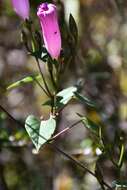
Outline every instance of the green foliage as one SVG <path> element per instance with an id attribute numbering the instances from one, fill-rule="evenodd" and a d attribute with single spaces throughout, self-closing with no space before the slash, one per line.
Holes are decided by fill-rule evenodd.
<path id="1" fill-rule="evenodd" d="M 83 125 L 88 129 L 90 129 L 90 131 L 97 135 L 99 135 L 99 130 L 100 132 L 99 128 L 100 130 L 100 126 L 87 117 L 85 116 L 81 116 L 83 115 L 78 114 L 81 118 Z"/>
<path id="2" fill-rule="evenodd" d="M 96 108 L 96 107 L 95 103 L 90 100 L 86 97 L 77 92 L 74 93 L 76 97 L 81 103 L 91 107 Z"/>
<path id="3" fill-rule="evenodd" d="M 115 190 L 126 190 L 127 188 L 127 181 L 114 181 L 113 184 L 113 188 L 114 186 Z"/>
<path id="4" fill-rule="evenodd" d="M 55 130 L 56 126 L 56 121 L 51 114 L 50 118 L 48 120 L 44 120 L 40 121 L 34 116 L 33 115 L 29 115 L 26 120 L 25 125 L 26 130 L 28 133 L 35 146 L 37 151 L 39 151 L 40 147 L 50 139 Z"/>
<path id="5" fill-rule="evenodd" d="M 69 21 L 69 28 L 71 35 L 72 38 L 75 45 L 76 45 L 76 44 L 78 40 L 78 30 L 74 17 L 73 18 L 72 14 L 70 14 Z"/>
<path id="6" fill-rule="evenodd" d="M 57 92 L 57 97 L 61 97 L 60 103 L 61 103 L 65 105 L 71 100 L 74 95 L 74 94 L 77 90 L 77 87 L 73 86 L 68 88 L 67 88 L 63 90 L 58 93 Z"/>
<path id="7" fill-rule="evenodd" d="M 69 102 L 72 98 L 76 98 L 76 100 L 78 100 L 82 103 L 93 108 L 97 108 L 96 107 L 95 103 L 90 100 L 86 97 L 77 92 L 78 90 L 78 88 L 74 86 L 70 86 L 72 87 L 69 87 L 65 89 L 61 90 L 63 91 L 58 92 L 56 96 L 55 107 L 58 109 L 62 108 L 64 106 L 69 103 Z M 50 99 L 48 100 L 41 105 L 48 106 L 53 106 L 53 101 Z"/>
<path id="8" fill-rule="evenodd" d="M 31 83 L 36 80 L 38 80 L 42 77 L 39 75 L 35 75 L 37 76 L 28 76 L 20 80 L 9 85 L 9 86 L 5 89 L 10 90 L 17 87 L 21 86 L 25 84 Z"/>

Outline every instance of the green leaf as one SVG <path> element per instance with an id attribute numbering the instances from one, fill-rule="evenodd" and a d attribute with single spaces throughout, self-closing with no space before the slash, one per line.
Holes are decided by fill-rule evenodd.
<path id="1" fill-rule="evenodd" d="M 53 101 L 50 99 L 48 100 L 47 100 L 43 103 L 41 104 L 44 106 L 52 106 L 53 105 Z"/>
<path id="2" fill-rule="evenodd" d="M 37 75 L 35 76 L 28 76 L 18 81 L 13 83 L 6 88 L 7 90 L 11 90 L 12 89 L 20 86 L 25 84 L 33 82 L 35 80 L 39 80 L 41 77 L 41 75 Z"/>
<path id="3" fill-rule="evenodd" d="M 72 87 L 67 88 L 61 91 L 56 95 L 56 99 L 55 104 L 56 109 L 60 109 L 61 108 L 65 105 L 73 98 L 74 94 L 77 90 L 77 87 L 72 86 Z M 46 106 L 51 106 L 55 103 L 51 101 L 53 100 L 48 100 L 41 105 Z"/>
<path id="4" fill-rule="evenodd" d="M 35 116 L 31 115 L 29 115 L 26 120 L 25 122 L 25 126 L 26 130 L 28 133 L 30 137 L 33 142 L 33 143 L 38 150 L 39 146 L 39 136 L 40 122 Z"/>
<path id="5" fill-rule="evenodd" d="M 90 129 L 92 132 L 98 135 L 99 135 L 99 132 L 100 126 L 87 117 L 83 116 L 79 114 L 78 114 L 81 118 L 82 122 L 86 128 Z"/>
<path id="6" fill-rule="evenodd" d="M 77 90 L 77 87 L 73 86 L 68 88 L 67 88 L 61 91 L 57 94 L 57 97 L 61 97 L 61 100 L 59 101 L 60 103 L 65 105 L 71 100 L 74 95 L 74 94 Z"/>
<path id="7" fill-rule="evenodd" d="M 80 145 L 82 149 L 89 148 L 87 147 L 92 147 L 93 142 L 92 141 L 90 138 L 87 138 L 83 140 L 82 141 Z"/>
<path id="8" fill-rule="evenodd" d="M 127 190 L 127 181 L 114 181 L 113 183 L 113 187 L 117 189 L 114 190 Z"/>
<path id="9" fill-rule="evenodd" d="M 25 124 L 26 131 L 27 131 L 31 139 L 37 150 L 38 152 L 40 148 L 40 147 L 50 139 L 55 130 L 56 126 L 56 121 L 51 114 L 50 118 L 47 120 L 45 120 L 39 121 L 35 116 L 31 115 L 27 117 Z"/>
<path id="10" fill-rule="evenodd" d="M 71 34 L 73 37 L 75 41 L 75 43 L 77 43 L 78 37 L 78 30 L 77 25 L 73 16 L 71 15 L 73 14 L 70 14 L 69 21 L 69 27 Z"/>
<path id="11" fill-rule="evenodd" d="M 96 108 L 96 105 L 93 103 L 95 102 L 93 102 L 86 97 L 77 92 L 74 93 L 77 99 L 82 103 L 91 107 Z"/>
<path id="12" fill-rule="evenodd" d="M 60 102 L 62 98 L 60 97 L 56 97 L 55 105 L 56 109 L 59 109 L 63 107 L 64 105 L 64 104 Z M 50 99 L 46 101 L 41 105 L 46 106 L 50 106 L 50 107 L 54 105 L 54 104 L 53 100 Z"/>
<path id="13" fill-rule="evenodd" d="M 44 137 L 46 138 L 44 139 L 41 138 L 41 143 L 43 143 L 43 144 L 48 140 L 50 139 L 54 132 L 56 128 L 56 121 L 53 117 L 52 114 L 49 119 L 44 121 L 45 120 L 41 121 L 40 128 L 40 135 L 42 135 Z"/>

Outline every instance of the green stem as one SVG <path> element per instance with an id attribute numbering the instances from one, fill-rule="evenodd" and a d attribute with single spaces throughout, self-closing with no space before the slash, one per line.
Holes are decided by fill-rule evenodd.
<path id="1" fill-rule="evenodd" d="M 65 129 L 61 131 L 55 135 L 50 139 L 50 141 L 54 140 L 60 136 L 61 135 L 67 132 L 71 129 L 83 121 L 80 120 L 76 122 L 70 126 L 65 128 Z"/>
<path id="2" fill-rule="evenodd" d="M 55 89 L 57 89 L 56 81 L 55 80 L 53 74 L 53 66 L 49 64 L 53 64 L 52 63 L 48 63 L 48 69 L 51 79 L 51 81 Z"/>
<path id="3" fill-rule="evenodd" d="M 62 150 L 57 146 L 55 144 L 51 144 L 51 142 L 48 142 L 46 138 L 39 134 L 38 133 L 37 130 L 32 128 L 33 131 L 37 133 L 41 138 L 45 139 L 52 149 L 56 150 L 57 151 L 63 155 L 77 165 L 85 171 L 86 171 L 94 177 L 97 178 L 96 174 L 90 170 L 83 164 L 77 160 L 73 158 L 73 157 Z M 9 113 L 7 113 L 9 112 L 5 110 L 7 109 L 4 109 L 0 104 L 0 109 L 4 112 L 14 121 L 19 125 L 24 128 L 24 126 Z M 113 188 L 104 181 L 102 179 L 102 183 L 110 190 L 113 190 Z M 30 125 L 29 127 L 31 127 Z"/>
<path id="4" fill-rule="evenodd" d="M 33 77 L 34 80 L 38 85 L 44 92 L 47 96 L 49 96 L 47 92 L 43 87 L 38 81 L 39 80 L 37 80 L 34 78 Z"/>
<path id="5" fill-rule="evenodd" d="M 124 150 L 125 150 L 123 143 L 121 146 L 120 155 L 118 163 L 119 168 L 123 167 L 122 166 L 123 158 L 124 154 Z"/>
<path id="6" fill-rule="evenodd" d="M 40 65 L 39 61 L 37 57 L 35 57 L 37 63 L 41 76 L 43 80 L 43 82 L 47 91 L 48 95 L 48 96 L 52 98 L 53 95 L 52 95 L 46 82 L 42 71 Z"/>

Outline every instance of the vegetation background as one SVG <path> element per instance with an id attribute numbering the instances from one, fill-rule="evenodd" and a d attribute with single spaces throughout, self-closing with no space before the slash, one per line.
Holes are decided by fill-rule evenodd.
<path id="1" fill-rule="evenodd" d="M 78 119 L 77 113 L 81 113 L 88 116 L 94 121 L 104 126 L 107 143 L 114 143 L 114 135 L 119 130 L 125 138 L 126 145 L 127 123 L 127 0 L 62 0 L 54 0 L 58 7 L 61 30 L 63 31 L 63 47 L 70 52 L 76 54 L 72 60 L 68 69 L 63 77 L 62 87 L 67 87 L 81 82 L 82 89 L 82 93 L 96 102 L 99 107 L 99 113 L 83 105 L 72 102 L 64 111 L 59 122 L 59 131 Z M 87 173 L 82 172 L 78 167 L 62 156 L 54 152 L 47 147 L 42 148 L 39 154 L 36 154 L 35 150 L 24 129 L 19 126 L 0 109 L 0 190 L 92 190 L 98 189 L 97 180 Z M 0 0 L 0 104 L 16 119 L 23 123 L 26 117 L 30 114 L 47 117 L 48 107 L 42 107 L 43 103 L 47 98 L 35 84 L 28 84 L 18 88 L 8 91 L 4 89 L 13 82 L 37 71 L 36 65 L 34 59 L 28 55 L 25 48 L 21 42 L 21 38 L 20 34 L 21 28 L 21 21 L 14 13 L 11 6 L 10 0 Z M 92 171 L 94 169 L 97 156 L 101 153 L 99 149 L 95 144 L 95 140 L 83 126 L 79 125 L 55 141 L 64 149 L 80 161 L 85 162 Z M 74 17 L 79 28 L 79 40 L 78 47 L 75 52 L 72 48 L 68 46 L 64 29 L 65 22 L 68 23 L 68 17 L 71 12 Z M 105 179 L 110 183 L 118 178 L 118 172 L 106 157 L 99 160 Z M 39 0 L 31 0 L 31 16 L 34 21 L 34 27 L 39 29 L 39 25 L 36 13 L 38 4 L 45 1 Z M 124 163 L 122 169 L 122 178 L 126 180 L 127 176 L 126 163 L 127 165 L 127 154 L 125 154 Z M 118 159 L 116 152 L 112 152 L 114 159 Z"/>

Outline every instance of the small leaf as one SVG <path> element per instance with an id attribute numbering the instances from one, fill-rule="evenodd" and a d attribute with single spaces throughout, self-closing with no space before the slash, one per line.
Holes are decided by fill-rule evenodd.
<path id="1" fill-rule="evenodd" d="M 82 103 L 91 107 L 96 108 L 96 105 L 93 103 L 95 102 L 93 102 L 86 97 L 81 95 L 80 93 L 76 92 L 74 93 L 77 99 Z"/>
<path id="2" fill-rule="evenodd" d="M 127 181 L 114 181 L 113 183 L 113 187 L 117 189 L 114 190 L 127 190 Z"/>
<path id="3" fill-rule="evenodd" d="M 77 90 L 78 89 L 74 86 L 67 88 L 61 91 L 57 94 L 57 97 L 61 97 L 60 103 L 64 104 L 65 105 L 71 100 L 74 95 L 74 94 Z"/>
<path id="4" fill-rule="evenodd" d="M 67 88 L 61 91 L 56 95 L 56 99 L 55 104 L 56 109 L 59 109 L 66 105 L 73 97 L 75 92 L 77 91 L 77 87 L 73 86 L 68 88 Z M 47 106 L 51 106 L 55 103 L 51 101 L 53 100 L 47 100 L 47 101 L 42 104 L 42 105 Z"/>
<path id="5" fill-rule="evenodd" d="M 20 86 L 25 84 L 33 82 L 34 80 L 38 80 L 42 77 L 39 75 L 35 75 L 37 76 L 28 76 L 18 81 L 13 83 L 6 88 L 7 90 L 11 90 L 12 89 Z"/>
<path id="6" fill-rule="evenodd" d="M 92 132 L 98 135 L 99 135 L 99 132 L 100 126 L 87 117 L 83 116 L 79 114 L 78 114 L 81 118 L 82 122 L 86 128 L 90 129 Z"/>
<path id="7" fill-rule="evenodd" d="M 73 14 L 70 14 L 69 21 L 69 27 L 71 34 L 73 37 L 76 43 L 77 43 L 78 35 L 78 30 L 77 25 L 73 16 L 71 15 Z"/>
<path id="8" fill-rule="evenodd" d="M 50 99 L 48 100 L 47 100 L 41 105 L 46 106 L 52 106 L 53 105 L 53 101 Z"/>
<path id="9" fill-rule="evenodd" d="M 44 120 L 40 122 L 35 116 L 31 115 L 27 117 L 25 124 L 26 131 L 27 131 L 31 139 L 37 150 L 38 152 L 40 148 L 40 147 L 50 139 L 55 130 L 56 126 L 56 120 L 52 117 L 54 116 L 49 116 L 51 117 L 47 120 Z"/>
<path id="10" fill-rule="evenodd" d="M 46 101 L 41 105 L 46 106 L 51 106 L 49 107 L 54 106 L 54 102 L 55 103 L 55 105 L 56 109 L 59 109 L 63 107 L 64 105 L 65 104 L 61 103 L 60 102 L 62 98 L 60 97 L 56 97 L 56 102 L 55 102 L 54 101 L 50 99 Z"/>
<path id="11" fill-rule="evenodd" d="M 38 50 L 31 52 L 30 55 L 35 57 L 36 58 L 40 59 L 41 60 L 46 63 L 50 60 L 52 59 L 50 55 L 44 46 L 42 47 Z"/>

